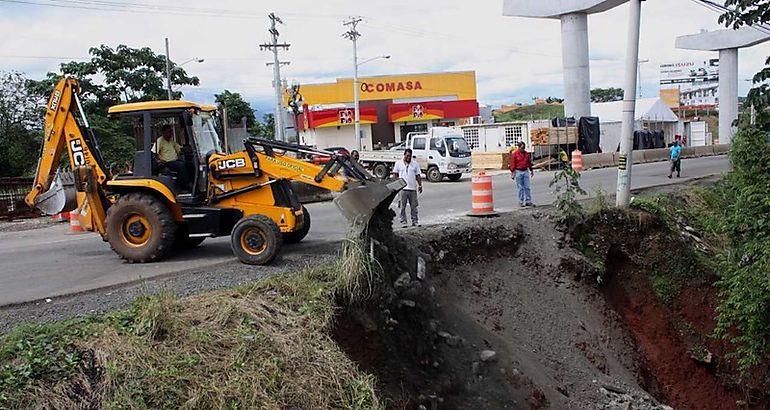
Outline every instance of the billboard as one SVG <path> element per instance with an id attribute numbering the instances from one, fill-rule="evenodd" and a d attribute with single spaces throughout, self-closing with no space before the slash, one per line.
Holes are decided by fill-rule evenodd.
<path id="1" fill-rule="evenodd" d="M 719 59 L 711 59 L 703 61 L 691 61 L 660 64 L 660 90 L 661 98 L 672 108 L 680 107 L 687 108 L 716 108 L 718 104 L 719 72 Z"/>

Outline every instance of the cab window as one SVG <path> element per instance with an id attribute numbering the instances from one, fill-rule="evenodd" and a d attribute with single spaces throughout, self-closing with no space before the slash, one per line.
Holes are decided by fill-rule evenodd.
<path id="1" fill-rule="evenodd" d="M 412 148 L 415 150 L 425 150 L 426 138 L 423 137 L 413 138 L 413 144 Z"/>
<path id="2" fill-rule="evenodd" d="M 431 138 L 430 143 L 430 149 L 433 150 L 438 151 L 441 156 L 446 156 L 446 152 L 445 145 L 443 139 L 439 138 Z"/>

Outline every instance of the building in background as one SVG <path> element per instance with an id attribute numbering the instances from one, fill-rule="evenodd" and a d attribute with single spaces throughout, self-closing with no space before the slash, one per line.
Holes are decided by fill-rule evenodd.
<path id="1" fill-rule="evenodd" d="M 386 148 L 405 139 L 407 133 L 426 131 L 435 126 L 456 126 L 468 122 L 469 117 L 479 117 L 479 106 L 476 94 L 476 77 L 473 71 L 430 73 L 359 77 L 359 87 L 361 136 L 363 149 Z M 358 144 L 354 136 L 353 81 L 350 77 L 331 83 L 301 85 L 301 93 L 304 101 L 303 114 L 299 115 L 300 143 L 320 148 L 335 147 L 357 148 Z"/>
<path id="2" fill-rule="evenodd" d="M 660 64 L 660 97 L 670 108 L 695 109 L 716 109 L 719 102 L 719 59 L 710 59 L 705 61 L 692 61 Z"/>

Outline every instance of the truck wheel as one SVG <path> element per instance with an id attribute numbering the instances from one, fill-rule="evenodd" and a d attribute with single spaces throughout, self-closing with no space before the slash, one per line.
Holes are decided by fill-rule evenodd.
<path id="1" fill-rule="evenodd" d="M 456 174 L 448 174 L 447 177 L 450 181 L 455 182 L 460 180 L 462 176 L 462 174 L 458 174 L 460 173 Z"/>
<path id="2" fill-rule="evenodd" d="M 298 243 L 308 234 L 311 224 L 311 220 L 310 215 L 306 208 L 302 205 L 303 217 L 303 226 L 301 229 L 291 232 L 283 234 L 283 243 L 293 244 Z"/>
<path id="3" fill-rule="evenodd" d="M 373 168 L 373 172 L 374 176 L 380 179 L 384 179 L 388 178 L 390 172 L 388 166 L 384 165 L 386 164 L 379 163 Z"/>
<path id="4" fill-rule="evenodd" d="M 426 175 L 429 182 L 440 182 L 443 178 L 443 176 L 439 170 L 439 168 L 435 166 L 431 166 L 427 171 Z"/>
<path id="5" fill-rule="evenodd" d="M 171 212 L 164 202 L 153 195 L 140 193 L 132 193 L 120 197 L 116 203 L 107 210 L 106 219 L 106 237 L 112 248 L 121 258 L 131 263 L 139 262 L 140 263 L 156 261 L 163 258 L 173 247 L 175 242 L 177 227 Z"/>
<path id="6" fill-rule="evenodd" d="M 261 265 L 266 264 L 272 261 L 278 253 L 282 244 L 282 238 L 280 230 L 273 220 L 263 215 L 252 215 L 243 218 L 236 224 L 232 231 L 231 238 L 231 247 L 234 253 L 242 263 L 253 265 Z"/>

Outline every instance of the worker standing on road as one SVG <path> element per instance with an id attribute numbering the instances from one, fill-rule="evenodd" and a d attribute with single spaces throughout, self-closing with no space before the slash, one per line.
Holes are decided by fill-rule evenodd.
<path id="1" fill-rule="evenodd" d="M 532 166 L 532 162 L 530 154 L 526 151 L 524 142 L 517 143 L 518 149 L 511 154 L 510 168 L 511 172 L 511 177 L 515 180 L 517 187 L 519 204 L 521 207 L 532 206 L 532 198 L 531 193 L 530 178 L 534 176 L 534 172 Z"/>
<path id="2" fill-rule="evenodd" d="M 397 161 L 392 171 L 393 178 L 402 178 L 407 184 L 400 193 L 399 208 L 400 206 L 400 221 L 403 227 L 407 226 L 406 210 L 407 202 L 409 202 L 411 213 L 411 218 L 412 226 L 419 226 L 418 219 L 418 192 L 422 194 L 421 169 L 417 162 L 412 160 L 412 150 L 407 148 L 404 152 L 403 160 Z"/>
<path id="3" fill-rule="evenodd" d="M 671 155 L 671 161 L 670 172 L 667 178 L 671 179 L 674 171 L 676 170 L 678 179 L 680 177 L 681 169 L 681 154 L 682 148 L 678 140 L 675 140 L 673 144 L 670 149 Z"/>

